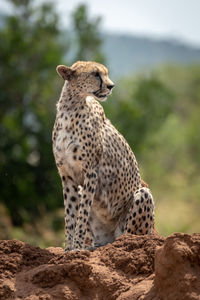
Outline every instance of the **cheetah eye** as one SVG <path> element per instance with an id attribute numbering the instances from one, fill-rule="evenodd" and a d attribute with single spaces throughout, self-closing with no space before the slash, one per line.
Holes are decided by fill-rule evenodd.
<path id="1" fill-rule="evenodd" d="M 100 77 L 100 73 L 99 72 L 95 72 L 93 73 L 94 77 Z"/>

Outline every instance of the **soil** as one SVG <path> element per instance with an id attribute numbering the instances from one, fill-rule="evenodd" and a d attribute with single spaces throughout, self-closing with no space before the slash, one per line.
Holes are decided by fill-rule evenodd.
<path id="1" fill-rule="evenodd" d="M 189 235 L 180 233 L 176 233 L 166 238 L 161 237 L 158 235 L 146 236 L 124 235 L 120 237 L 113 243 L 97 249 L 93 252 L 85 251 L 64 252 L 63 248 L 53 248 L 41 249 L 17 240 L 6 240 L 0 241 L 0 299 L 52 300 L 53 299 L 60 300 L 64 299 L 71 300 L 162 300 L 200 300 L 200 234 Z"/>

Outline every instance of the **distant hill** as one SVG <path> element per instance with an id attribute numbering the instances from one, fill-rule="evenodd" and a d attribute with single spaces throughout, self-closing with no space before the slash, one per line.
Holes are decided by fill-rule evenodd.
<path id="1" fill-rule="evenodd" d="M 143 70 L 148 70 L 154 68 L 159 65 L 169 63 L 183 64 L 196 63 L 200 64 L 200 49 L 195 48 L 189 45 L 187 45 L 175 40 L 161 40 L 150 38 L 129 35 L 107 34 L 103 34 L 104 43 L 103 46 L 103 50 L 105 54 L 107 59 L 107 63 L 113 76 L 116 77 L 125 75 Z"/>

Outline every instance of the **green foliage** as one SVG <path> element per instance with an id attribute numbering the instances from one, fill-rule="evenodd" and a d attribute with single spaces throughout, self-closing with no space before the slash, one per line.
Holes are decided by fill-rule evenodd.
<path id="1" fill-rule="evenodd" d="M 141 76 L 135 77 L 120 81 L 120 88 L 115 89 L 113 95 L 113 101 L 109 99 L 107 103 L 105 103 L 104 107 L 107 114 L 118 129 L 125 137 L 134 151 L 137 157 L 141 156 L 143 149 L 147 146 L 147 141 L 153 132 L 155 132 L 159 126 L 161 126 L 172 109 L 173 101 L 173 96 L 171 92 L 160 79 L 158 76 L 153 75 L 149 77 Z"/>
<path id="2" fill-rule="evenodd" d="M 6 205 L 12 218 L 14 224 L 20 225 L 25 221 L 30 221 L 40 212 L 42 208 L 53 209 L 62 203 L 61 194 L 57 188 L 58 182 L 54 168 L 54 162 L 51 147 L 51 129 L 53 125 L 55 98 L 58 93 L 58 85 L 55 70 L 57 64 L 61 63 L 66 47 L 58 40 L 58 19 L 53 6 L 49 4 L 44 4 L 39 7 L 31 7 L 32 1 L 11 1 L 13 4 L 14 13 L 5 17 L 5 26 L 1 28 L 0 35 L 1 42 L 0 45 L 0 59 L 1 63 L 0 68 L 0 117 L 1 121 L 0 132 L 1 137 L 0 142 L 0 172 L 2 175 L 0 178 L 0 183 L 3 188 L 1 191 L 1 199 Z"/>
<path id="3" fill-rule="evenodd" d="M 142 167 L 144 175 L 147 179 L 155 193 L 155 198 L 157 201 L 157 224 L 159 231 L 166 235 L 176 231 L 182 231 L 190 233 L 200 231 L 199 215 L 200 211 L 200 187 L 199 183 L 200 179 L 199 169 L 200 159 L 199 154 L 200 136 L 198 133 L 198 122 L 200 111 L 199 101 L 200 65 L 198 66 L 190 66 L 186 67 L 168 66 L 157 71 L 157 75 L 174 94 L 174 102 L 173 109 L 164 122 L 151 136 L 151 145 L 146 152 L 143 158 Z"/>
<path id="4" fill-rule="evenodd" d="M 174 92 L 176 99 L 176 104 L 174 108 L 174 113 L 181 122 L 181 126 L 184 131 L 184 138 L 185 142 L 184 149 L 184 155 L 187 159 L 192 160 L 195 165 L 199 167 L 200 165 L 200 136 L 197 132 L 198 125 L 199 121 L 200 109 L 200 65 L 192 65 L 187 67 L 177 67 L 169 66 L 159 72 L 160 75 L 169 87 Z M 171 76 L 168 75 L 171 74 Z"/>

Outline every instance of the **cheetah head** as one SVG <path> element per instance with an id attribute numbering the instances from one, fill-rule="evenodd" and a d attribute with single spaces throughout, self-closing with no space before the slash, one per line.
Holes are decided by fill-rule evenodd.
<path id="1" fill-rule="evenodd" d="M 95 62 L 85 61 L 78 61 L 69 67 L 63 65 L 59 65 L 56 70 L 61 77 L 65 80 L 67 80 L 70 88 L 76 90 L 80 94 L 85 97 L 90 96 L 94 96 L 97 100 L 101 101 L 105 101 L 110 94 L 115 84 L 109 79 L 108 75 L 108 71 L 106 67 L 101 64 Z"/>

